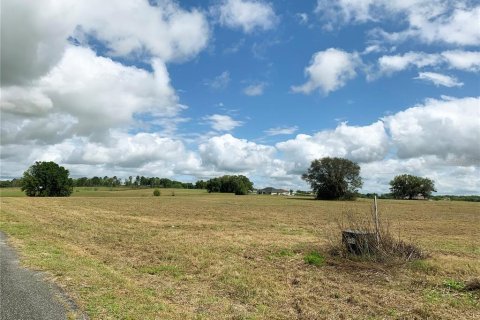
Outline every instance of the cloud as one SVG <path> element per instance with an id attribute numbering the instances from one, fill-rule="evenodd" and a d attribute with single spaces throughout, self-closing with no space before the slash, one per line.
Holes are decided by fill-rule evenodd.
<path id="1" fill-rule="evenodd" d="M 116 3 L 114 7 L 110 3 L 87 0 L 81 2 L 70 0 L 60 1 L 34 2 L 22 0 L 4 0 L 2 4 L 1 69 L 1 86 L 26 85 L 44 75 L 58 63 L 68 45 L 68 37 L 75 38 L 84 45 L 88 45 L 88 39 L 93 37 L 109 50 L 105 53 L 114 56 L 128 56 L 137 55 L 149 62 L 152 57 L 164 62 L 185 60 L 194 56 L 206 47 L 210 36 L 209 27 L 205 15 L 197 10 L 188 11 L 181 9 L 175 2 L 164 0 L 153 6 L 146 1 L 136 0 L 127 0 Z"/>
<path id="2" fill-rule="evenodd" d="M 229 71 L 224 71 L 219 75 L 211 79 L 204 80 L 204 84 L 216 90 L 224 89 L 227 87 L 231 80 Z"/>
<path id="3" fill-rule="evenodd" d="M 305 84 L 298 86 L 292 86 L 292 92 L 308 94 L 318 89 L 326 95 L 344 86 L 348 80 L 355 78 L 356 74 L 356 68 L 362 63 L 357 53 L 350 53 L 334 48 L 329 48 L 329 49 L 315 53 L 312 58 L 310 65 L 305 69 L 305 73 L 309 80 Z"/>
<path id="4" fill-rule="evenodd" d="M 308 23 L 309 19 L 308 14 L 303 12 L 301 13 L 299 13 L 295 14 L 295 16 L 298 20 L 301 25 L 304 25 Z"/>
<path id="5" fill-rule="evenodd" d="M 463 83 L 458 81 L 456 78 L 438 73 L 430 72 L 420 72 L 417 77 L 413 78 L 416 79 L 421 80 L 432 83 L 436 86 L 455 87 L 459 87 L 463 86 Z"/>
<path id="6" fill-rule="evenodd" d="M 389 75 L 413 67 L 419 68 L 432 67 L 446 67 L 450 69 L 454 69 L 472 72 L 478 72 L 480 69 L 480 52 L 456 50 L 454 51 L 446 51 L 439 53 L 409 52 L 397 55 L 384 55 L 378 59 L 377 71 L 368 75 L 368 79 L 373 79 L 382 75 Z"/>
<path id="7" fill-rule="evenodd" d="M 250 85 L 245 88 L 244 89 L 244 93 L 249 96 L 257 96 L 262 95 L 266 86 L 266 84 L 264 83 L 258 83 L 260 84 L 256 84 Z"/>
<path id="8" fill-rule="evenodd" d="M 478 72 L 480 71 L 480 52 L 456 50 L 450 51 L 445 51 L 441 53 L 442 56 L 451 68 L 467 71 Z"/>
<path id="9" fill-rule="evenodd" d="M 141 56 L 146 55 L 155 57 L 166 61 L 182 61 L 193 57 L 206 47 L 210 34 L 209 26 L 205 14 L 195 9 L 189 11 L 182 9 L 175 1 L 158 1 L 151 5 L 148 1 L 136 0 L 121 1 L 112 6 L 111 3 L 87 0 L 75 4 L 74 9 L 76 9 L 78 22 L 77 35 L 80 34 L 80 38 L 93 37 L 99 40 L 110 50 L 109 54 L 113 56 L 128 56 L 132 55 Z"/>
<path id="10" fill-rule="evenodd" d="M 179 171 L 186 168 L 195 169 L 200 167 L 200 159 L 196 158 L 195 154 L 187 150 L 182 142 L 171 138 L 161 137 L 157 134 L 151 133 L 140 133 L 132 135 L 116 131 L 111 134 L 107 143 L 92 142 L 87 139 L 83 139 L 79 141 L 72 140 L 74 148 L 70 153 L 65 155 L 64 163 L 75 164 L 84 164 L 99 165 L 107 163 L 112 166 L 127 168 L 135 168 L 154 163 L 162 163 L 166 166 L 175 170 L 180 168 Z"/>
<path id="11" fill-rule="evenodd" d="M 202 119 L 208 121 L 214 130 L 219 131 L 230 131 L 237 127 L 242 125 L 244 123 L 243 122 L 232 119 L 231 117 L 226 115 L 215 114 L 213 115 L 207 116 Z"/>
<path id="12" fill-rule="evenodd" d="M 480 98 L 463 98 L 442 100 L 429 99 L 423 105 L 419 105 L 385 118 L 384 121 L 389 130 L 393 146 L 397 149 L 396 155 L 402 159 L 434 155 L 453 165 L 478 165 L 480 161 L 480 148 L 477 147 L 480 140 L 480 128 L 478 119 L 480 119 Z"/>
<path id="13" fill-rule="evenodd" d="M 443 62 L 440 54 L 429 54 L 421 52 L 408 52 L 402 55 L 397 55 L 383 56 L 378 59 L 378 65 L 380 73 L 390 75 L 396 72 L 398 72 L 413 66 L 420 68 L 428 66 L 435 66 L 440 64 Z"/>
<path id="14" fill-rule="evenodd" d="M 221 25 L 235 29 L 241 29 L 246 33 L 250 33 L 256 30 L 268 30 L 273 28 L 277 24 L 278 18 L 275 13 L 272 4 L 257 0 L 224 0 L 215 10 Z"/>
<path id="15" fill-rule="evenodd" d="M 174 117 L 185 107 L 178 104 L 178 98 L 170 84 L 168 73 L 164 64 L 158 60 L 153 61 L 153 73 L 133 67 L 127 67 L 108 58 L 98 57 L 91 49 L 69 45 L 58 64 L 47 74 L 29 86 L 21 87 L 16 86 L 2 88 L 1 108 L 2 112 L 2 143 L 35 140 L 42 143 L 47 143 L 75 136 L 90 137 L 97 140 L 108 135 L 111 129 L 133 125 L 135 114 L 147 113 L 154 117 Z"/>
<path id="16" fill-rule="evenodd" d="M 50 1 L 42 3 L 37 1 L 18 0 L 4 0 L 1 7 L 2 11 L 1 49 L 0 57 L 1 65 L 1 86 L 14 85 L 24 85 L 48 72 L 62 58 L 64 49 L 67 44 L 67 38 L 73 30 L 76 24 L 73 14 L 70 10 L 70 4 L 65 1 L 54 2 Z"/>
<path id="17" fill-rule="evenodd" d="M 276 151 L 274 147 L 270 146 L 257 144 L 243 139 L 238 139 L 229 134 L 210 138 L 207 142 L 200 145 L 199 150 L 202 161 L 205 166 L 213 166 L 217 170 L 231 172 L 238 172 L 250 170 L 254 170 L 259 167 L 263 167 L 271 163 L 273 155 Z"/>
<path id="18" fill-rule="evenodd" d="M 360 127 L 350 126 L 344 122 L 333 130 L 326 130 L 317 132 L 313 135 L 299 134 L 296 138 L 281 142 L 276 144 L 277 149 L 283 152 L 286 160 L 293 162 L 298 173 L 306 170 L 312 160 L 324 157 L 331 156 L 348 158 L 354 161 L 363 162 L 369 162 L 383 159 L 389 151 L 389 140 L 386 132 L 384 128 L 383 122 L 379 121 L 367 126 Z"/>
<path id="19" fill-rule="evenodd" d="M 388 32 L 378 27 L 370 32 L 370 36 L 385 41 L 396 42 L 402 42 L 412 38 L 416 39 L 428 44 L 439 43 L 466 46 L 480 45 L 480 29 L 470 27 L 478 24 L 480 17 L 480 7 L 475 2 L 467 1 L 442 1 L 420 0 L 405 1 L 369 0 L 354 1 L 346 0 L 340 0 L 333 4 L 327 0 L 318 0 L 315 11 L 319 16 L 324 25 L 325 29 L 330 30 L 338 26 L 350 24 L 375 23 L 394 21 L 402 21 L 406 27 L 397 32 Z"/>
<path id="20" fill-rule="evenodd" d="M 270 136 L 283 135 L 289 135 L 295 133 L 298 129 L 298 127 L 297 126 L 294 126 L 290 127 L 281 127 L 271 128 L 265 131 L 266 134 Z"/>

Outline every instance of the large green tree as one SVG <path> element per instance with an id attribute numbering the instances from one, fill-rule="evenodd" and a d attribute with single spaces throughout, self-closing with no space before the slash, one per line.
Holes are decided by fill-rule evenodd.
<path id="1" fill-rule="evenodd" d="M 63 167 L 53 162 L 35 162 L 28 170 L 24 172 L 23 176 L 21 189 L 25 192 L 27 196 L 37 196 L 41 197 L 60 196 L 70 196 L 73 191 L 73 180 L 69 176 L 69 171 Z"/>
<path id="2" fill-rule="evenodd" d="M 240 175 L 226 175 L 221 177 L 211 179 L 206 182 L 206 188 L 210 194 L 212 192 L 230 193 L 234 193 L 237 195 L 246 195 L 248 192 L 253 190 L 253 184 L 246 176 Z"/>
<path id="3" fill-rule="evenodd" d="M 302 179 L 303 179 L 310 183 L 311 187 L 315 193 L 317 199 L 329 200 L 342 199 L 355 199 L 358 189 L 362 187 L 362 180 L 360 176 L 360 168 L 358 164 L 347 159 L 332 157 L 327 157 L 312 161 L 311 165 L 307 172 L 302 175 Z"/>
<path id="4" fill-rule="evenodd" d="M 420 195 L 425 198 L 429 198 L 431 196 L 432 192 L 436 192 L 434 184 L 434 181 L 427 178 L 420 177 L 412 175 L 404 174 L 393 177 L 395 178 L 390 181 L 390 190 L 393 196 L 398 199 L 414 199 Z"/>

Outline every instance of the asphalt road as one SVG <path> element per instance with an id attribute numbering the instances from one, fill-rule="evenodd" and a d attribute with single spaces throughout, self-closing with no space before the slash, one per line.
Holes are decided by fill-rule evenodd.
<path id="1" fill-rule="evenodd" d="M 45 280 L 42 273 L 28 270 L 20 266 L 16 252 L 7 244 L 5 235 L 0 231 L 0 320 L 39 320 L 46 319 L 50 320 L 67 319 L 67 314 L 70 309 L 70 303 L 57 287 Z"/>

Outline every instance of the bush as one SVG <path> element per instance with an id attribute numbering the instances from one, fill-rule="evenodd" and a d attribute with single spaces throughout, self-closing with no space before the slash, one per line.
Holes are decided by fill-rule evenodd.
<path id="1" fill-rule="evenodd" d="M 401 261 L 406 262 L 425 258 L 428 256 L 417 245 L 403 241 L 398 237 L 394 237 L 390 231 L 388 223 L 380 219 L 378 231 L 378 241 L 377 241 L 375 224 L 371 216 L 367 215 L 356 214 L 352 212 L 347 212 L 342 215 L 342 219 L 337 222 L 338 229 L 335 230 L 336 235 L 331 242 L 330 252 L 334 255 L 338 255 L 344 257 L 359 257 L 378 262 L 386 262 Z M 354 230 L 361 234 L 370 235 L 367 245 L 360 245 L 358 251 L 353 254 L 349 244 L 345 243 L 345 239 L 338 237 L 346 230 Z"/>
<path id="2" fill-rule="evenodd" d="M 160 196 L 161 194 L 160 190 L 159 189 L 155 189 L 153 192 L 153 196 Z"/>

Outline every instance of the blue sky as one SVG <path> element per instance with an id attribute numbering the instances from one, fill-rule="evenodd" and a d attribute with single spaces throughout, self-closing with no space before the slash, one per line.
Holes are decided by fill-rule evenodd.
<path id="1" fill-rule="evenodd" d="M 479 194 L 480 131 L 479 74 L 480 68 L 480 7 L 476 1 L 414 0 L 399 3 L 381 0 L 294 1 L 226 0 L 204 1 L 155 1 L 131 0 L 99 4 L 93 1 L 56 1 L 45 3 L 7 0 L 2 2 L 2 139 L 1 144 L 2 178 L 17 177 L 36 160 L 54 160 L 67 167 L 73 176 L 135 175 L 158 176 L 193 181 L 225 174 L 246 174 L 260 187 L 309 188 L 299 177 L 312 160 L 326 156 L 346 157 L 361 164 L 365 192 L 386 192 L 390 181 L 396 174 L 411 173 L 434 179 L 439 193 Z"/>

